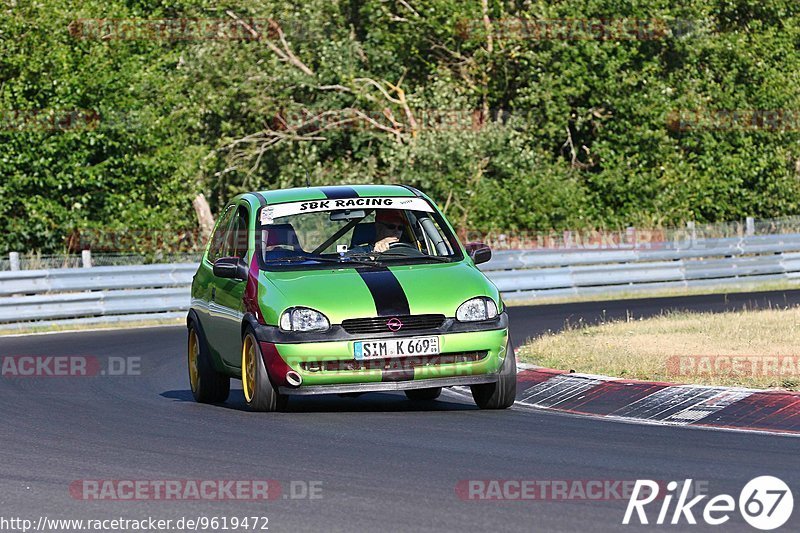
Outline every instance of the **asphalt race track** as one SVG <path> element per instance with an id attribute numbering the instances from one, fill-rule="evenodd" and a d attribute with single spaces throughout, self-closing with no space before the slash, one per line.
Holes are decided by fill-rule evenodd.
<path id="1" fill-rule="evenodd" d="M 5 377 L 0 380 L 0 407 L 3 421 L 0 451 L 0 513 L 3 517 L 96 519 L 268 516 L 270 531 L 600 531 L 629 530 L 754 531 L 735 511 L 725 526 L 621 526 L 626 500 L 484 501 L 462 499 L 456 489 L 463 480 L 597 480 L 611 482 L 646 478 L 665 482 L 690 478 L 705 484 L 709 493 L 737 496 L 747 481 L 761 475 L 779 476 L 795 490 L 795 503 L 800 502 L 800 439 L 759 434 L 618 423 L 517 407 L 501 412 L 479 411 L 469 399 L 447 391 L 437 402 L 410 402 L 401 394 L 371 394 L 357 398 L 325 397 L 292 399 L 289 413 L 261 414 L 247 412 L 238 381 L 227 404 L 216 406 L 194 404 L 188 386 L 185 364 L 185 328 L 173 327 L 115 331 L 73 333 L 0 339 L 2 356 L 90 356 L 104 363 L 109 357 L 141 359 L 141 368 L 130 375 L 83 377 Z M 650 316 L 665 308 L 723 311 L 729 308 L 800 305 L 800 291 L 511 308 L 512 328 L 517 345 L 530 335 L 561 327 L 565 320 L 591 322 L 601 317 Z M 283 491 L 275 501 L 168 501 L 147 499 L 143 501 L 87 500 L 69 487 L 82 480 L 255 480 L 278 480 Z M 798 531 L 800 512 L 796 510 L 784 529 Z M 307 497 L 309 485 L 318 489 L 314 500 Z M 660 503 L 647 508 L 653 521 Z"/>

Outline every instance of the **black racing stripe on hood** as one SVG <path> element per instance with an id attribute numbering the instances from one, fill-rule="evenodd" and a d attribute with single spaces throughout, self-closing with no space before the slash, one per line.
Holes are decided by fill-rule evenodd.
<path id="1" fill-rule="evenodd" d="M 402 287 L 393 273 L 387 267 L 377 267 L 373 269 L 356 269 L 367 286 L 374 300 L 377 312 L 379 316 L 387 316 L 410 315 L 409 303 Z"/>
<path id="2" fill-rule="evenodd" d="M 255 192 L 252 194 L 259 200 L 261 208 L 267 205 L 267 203 L 266 199 L 261 193 Z"/>
<path id="3" fill-rule="evenodd" d="M 359 197 L 357 191 L 351 187 L 343 186 L 328 186 L 326 187 L 320 187 L 320 189 L 323 193 L 329 199 L 336 199 L 355 198 Z"/>

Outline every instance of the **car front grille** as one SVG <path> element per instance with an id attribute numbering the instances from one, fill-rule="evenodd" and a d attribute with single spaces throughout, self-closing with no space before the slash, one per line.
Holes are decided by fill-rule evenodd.
<path id="1" fill-rule="evenodd" d="M 301 367 L 304 371 L 317 372 L 330 372 L 379 369 L 386 370 L 407 370 L 419 367 L 448 364 L 474 362 L 482 360 L 488 355 L 488 351 L 461 352 L 433 355 L 360 360 L 349 359 L 345 360 L 323 361 L 306 361 L 301 363 Z"/>
<path id="2" fill-rule="evenodd" d="M 393 332 L 394 331 L 401 332 L 423 330 L 440 328 L 443 324 L 445 320 L 445 316 L 440 314 L 426 314 L 422 315 L 402 315 L 394 317 L 382 317 L 351 319 L 344 320 L 341 325 L 347 333 L 356 335 Z M 389 321 L 400 321 L 398 322 L 393 322 L 395 329 L 390 328 Z M 401 324 L 399 328 L 395 326 Z"/>

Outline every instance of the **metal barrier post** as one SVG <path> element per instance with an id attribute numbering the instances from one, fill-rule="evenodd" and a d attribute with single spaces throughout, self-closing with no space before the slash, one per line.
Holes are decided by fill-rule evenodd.
<path id="1" fill-rule="evenodd" d="M 82 254 L 82 267 L 85 268 L 92 268 L 91 250 L 83 250 L 81 256 Z"/>

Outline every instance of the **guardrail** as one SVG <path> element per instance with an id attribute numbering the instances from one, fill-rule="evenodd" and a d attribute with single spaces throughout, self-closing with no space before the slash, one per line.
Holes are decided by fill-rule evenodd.
<path id="1" fill-rule="evenodd" d="M 690 286 L 800 279 L 800 234 L 751 236 L 738 238 L 698 240 L 675 243 L 650 243 L 648 248 L 601 250 L 539 250 L 499 251 L 481 268 L 500 290 L 506 300 L 533 299 L 551 296 L 641 291 Z M 40 320 L 117 321 L 132 317 L 139 319 L 164 316 L 178 317 L 189 309 L 189 287 L 197 265 L 189 263 L 16 271 L 0 272 L 0 325 Z"/>
<path id="2" fill-rule="evenodd" d="M 575 295 L 666 289 L 670 288 L 795 279 L 800 278 L 800 234 L 750 236 L 734 238 L 681 241 L 677 243 L 653 243 L 649 248 L 629 249 L 558 251 L 547 250 L 499 252 L 482 268 L 501 291 L 505 300 Z"/>

